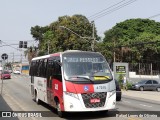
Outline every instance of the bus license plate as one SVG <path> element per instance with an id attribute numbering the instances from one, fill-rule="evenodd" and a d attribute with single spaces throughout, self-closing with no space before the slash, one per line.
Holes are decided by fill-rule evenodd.
<path id="1" fill-rule="evenodd" d="M 99 103 L 100 101 L 100 99 L 94 98 L 95 99 L 90 99 L 90 103 Z"/>

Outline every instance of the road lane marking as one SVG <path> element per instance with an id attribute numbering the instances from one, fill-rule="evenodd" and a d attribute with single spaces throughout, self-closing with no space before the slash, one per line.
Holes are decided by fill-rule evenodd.
<path id="1" fill-rule="evenodd" d="M 144 120 L 141 118 L 131 117 L 129 118 L 127 119 L 129 120 Z"/>
<path id="2" fill-rule="evenodd" d="M 143 104 L 138 104 L 145 107 L 153 107 L 148 105 Z"/>

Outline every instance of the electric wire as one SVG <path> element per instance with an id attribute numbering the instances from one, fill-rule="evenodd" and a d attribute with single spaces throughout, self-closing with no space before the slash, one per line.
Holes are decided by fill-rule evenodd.
<path id="1" fill-rule="evenodd" d="M 109 14 L 122 8 L 138 0 L 131 0 L 129 1 L 128 1 L 112 9 L 100 14 L 95 16 L 92 18 L 89 19 L 92 21 L 93 21 L 105 16 L 108 14 Z"/>
<path id="2" fill-rule="evenodd" d="M 1 42 L 5 44 L 4 46 L 8 46 L 14 49 L 19 50 L 18 48 L 13 47 L 13 46 L 8 44 L 5 42 L 1 40 Z"/>
<path id="3" fill-rule="evenodd" d="M 88 17 L 88 19 L 89 19 L 96 16 L 97 15 L 113 7 L 125 1 L 126 0 L 123 0 L 107 8 L 102 10 L 102 11 L 96 13 Z"/>
<path id="4" fill-rule="evenodd" d="M 160 14 L 158 14 L 148 17 L 148 19 L 154 18 L 160 16 Z"/>

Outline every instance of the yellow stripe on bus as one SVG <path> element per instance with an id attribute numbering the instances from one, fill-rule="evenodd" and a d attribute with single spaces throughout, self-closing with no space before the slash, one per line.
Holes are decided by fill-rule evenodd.
<path id="1" fill-rule="evenodd" d="M 104 80 L 109 79 L 109 76 L 97 76 L 99 77 L 95 76 L 94 79 L 95 80 Z"/>

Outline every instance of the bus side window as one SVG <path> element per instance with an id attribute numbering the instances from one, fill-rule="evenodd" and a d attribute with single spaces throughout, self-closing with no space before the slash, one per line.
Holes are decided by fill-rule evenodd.
<path id="1" fill-rule="evenodd" d="M 31 76 L 35 76 L 36 65 L 36 61 L 32 61 L 31 63 L 30 70 L 30 74 Z"/>
<path id="2" fill-rule="evenodd" d="M 46 75 L 47 73 L 47 66 L 48 60 L 46 59 L 45 58 L 44 62 L 43 75 L 45 78 L 48 76 Z"/>
<path id="3" fill-rule="evenodd" d="M 43 60 L 40 60 L 39 63 L 38 67 L 36 68 L 38 68 L 37 71 L 37 76 L 42 77 L 41 68 L 42 70 L 42 64 Z"/>
<path id="4" fill-rule="evenodd" d="M 54 69 L 53 76 L 61 75 L 61 67 L 58 63 L 58 61 L 54 61 L 54 67 L 53 65 Z"/>
<path id="5" fill-rule="evenodd" d="M 48 83 L 47 81 L 47 86 L 51 88 L 52 86 L 52 74 L 54 69 L 53 66 L 54 62 L 53 58 L 49 58 L 48 60 L 47 69 L 47 79 Z"/>
<path id="6" fill-rule="evenodd" d="M 38 70 L 39 66 L 38 68 L 39 64 L 39 60 L 37 60 L 35 65 L 34 70 L 35 75 L 33 76 L 38 76 Z"/>

